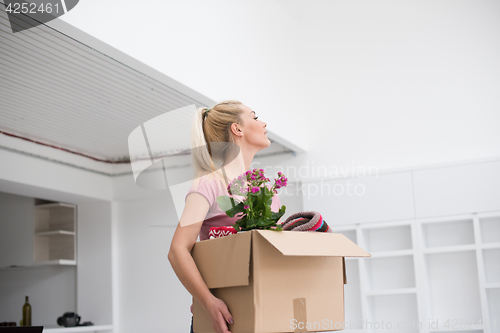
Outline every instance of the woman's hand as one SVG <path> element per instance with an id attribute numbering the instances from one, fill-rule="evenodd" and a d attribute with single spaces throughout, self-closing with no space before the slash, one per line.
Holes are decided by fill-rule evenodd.
<path id="1" fill-rule="evenodd" d="M 216 333 L 232 333 L 228 329 L 227 323 L 233 324 L 233 319 L 224 301 L 214 296 L 207 302 L 205 310 L 210 318 L 214 329 Z"/>

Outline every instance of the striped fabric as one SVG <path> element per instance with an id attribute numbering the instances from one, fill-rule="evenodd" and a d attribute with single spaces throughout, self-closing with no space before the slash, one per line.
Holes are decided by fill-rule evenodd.
<path id="1" fill-rule="evenodd" d="M 326 222 L 322 217 L 320 213 L 313 211 L 308 211 L 306 212 L 300 212 L 293 214 L 286 219 L 281 225 L 282 225 L 283 230 L 298 231 L 311 231 L 326 232 L 333 233 Z"/>

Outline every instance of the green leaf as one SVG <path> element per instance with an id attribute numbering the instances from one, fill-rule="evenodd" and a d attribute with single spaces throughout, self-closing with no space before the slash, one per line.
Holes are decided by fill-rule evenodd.
<path id="1" fill-rule="evenodd" d="M 258 220 L 253 218 L 254 219 L 249 219 L 245 222 L 247 222 L 245 227 L 245 231 L 246 230 L 254 229 L 257 226 Z"/>
<path id="2" fill-rule="evenodd" d="M 271 190 L 267 188 L 267 185 L 262 192 L 261 198 L 262 202 L 268 205 L 271 205 L 272 203 L 272 199 L 274 195 L 274 194 Z"/>
<path id="3" fill-rule="evenodd" d="M 286 206 L 284 205 L 282 205 L 279 210 L 278 212 L 272 212 L 272 216 L 271 219 L 276 222 L 283 216 L 286 210 Z"/>
<path id="4" fill-rule="evenodd" d="M 244 205 L 241 201 L 240 203 L 226 211 L 226 214 L 230 217 L 234 217 L 237 213 L 244 212 Z"/>
<path id="5" fill-rule="evenodd" d="M 257 218 L 257 226 L 261 226 L 262 227 L 267 225 L 268 223 L 267 219 L 263 218 L 259 218 L 258 220 Z"/>
<path id="6" fill-rule="evenodd" d="M 239 224 L 239 221 L 241 220 L 239 220 L 234 223 L 236 224 L 233 224 L 233 227 L 236 231 L 237 232 L 241 231 Z"/>
<path id="7" fill-rule="evenodd" d="M 233 207 L 233 204 L 231 203 L 231 199 L 229 196 L 223 195 L 221 195 L 217 197 L 216 201 L 218 204 L 221 210 L 226 212 L 227 211 Z"/>
<path id="8" fill-rule="evenodd" d="M 271 230 L 276 231 L 283 231 L 283 230 L 282 226 L 278 225 L 275 229 L 271 229 Z"/>
<path id="9" fill-rule="evenodd" d="M 263 216 L 265 216 L 265 217 L 270 219 L 272 218 L 272 214 L 271 207 L 268 205 L 264 205 L 264 209 Z"/>
<path id="10" fill-rule="evenodd" d="M 228 216 L 230 217 L 234 217 L 237 213 L 241 212 L 244 213 L 245 211 L 243 202 L 239 202 L 227 196 L 223 195 L 219 196 L 218 196 L 216 200 L 221 210 L 225 211 Z"/>

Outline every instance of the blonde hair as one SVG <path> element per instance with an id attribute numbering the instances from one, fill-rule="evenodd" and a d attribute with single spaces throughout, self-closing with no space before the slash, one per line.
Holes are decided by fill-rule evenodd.
<path id="1" fill-rule="evenodd" d="M 241 108 L 242 103 L 235 100 L 229 100 L 217 104 L 211 108 L 204 107 L 197 110 L 192 125 L 191 135 L 192 155 L 195 177 L 194 183 L 196 187 L 199 183 L 200 177 L 207 175 L 207 180 L 213 179 L 214 177 L 220 180 L 219 185 L 223 184 L 227 186 L 225 178 L 230 181 L 238 175 L 225 174 L 220 167 L 229 157 L 229 160 L 234 159 L 239 152 L 239 147 L 234 143 L 230 128 L 232 123 L 242 123 L 241 115 L 243 111 Z"/>

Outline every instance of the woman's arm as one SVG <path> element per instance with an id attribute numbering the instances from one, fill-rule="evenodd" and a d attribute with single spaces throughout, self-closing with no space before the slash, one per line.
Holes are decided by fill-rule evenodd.
<path id="1" fill-rule="evenodd" d="M 212 324 L 217 332 L 228 332 L 226 321 L 232 323 L 232 317 L 223 301 L 215 297 L 210 291 L 204 281 L 191 255 L 191 251 L 196 241 L 204 219 L 209 209 L 209 203 L 201 194 L 193 193 L 187 196 L 186 203 L 179 223 L 173 237 L 168 255 L 168 259 L 173 269 L 181 282 L 191 295 L 200 303 L 212 320 Z"/>

